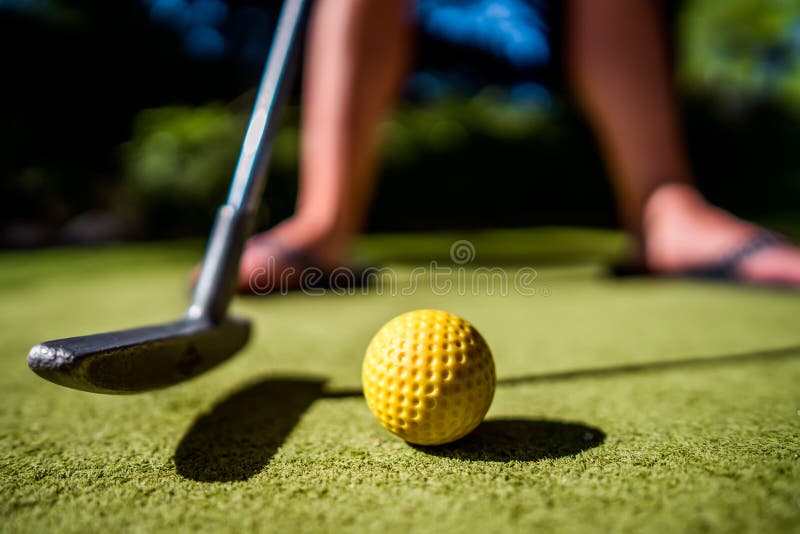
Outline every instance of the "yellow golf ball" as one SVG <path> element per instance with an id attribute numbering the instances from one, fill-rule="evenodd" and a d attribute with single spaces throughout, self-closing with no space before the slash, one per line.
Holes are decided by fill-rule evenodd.
<path id="1" fill-rule="evenodd" d="M 496 381 L 495 368 L 491 352 L 486 342 L 474 327 L 458 316 L 440 310 L 417 310 L 400 315 L 383 326 L 374 337 L 367 348 L 362 370 L 363 389 L 369 408 L 381 424 L 391 432 L 411 443 L 423 445 L 438 445 L 454 441 L 468 434 L 481 423 L 492 402 Z"/>

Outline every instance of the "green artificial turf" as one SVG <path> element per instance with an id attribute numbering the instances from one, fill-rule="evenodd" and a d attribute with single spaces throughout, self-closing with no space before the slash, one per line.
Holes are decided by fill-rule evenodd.
<path id="1" fill-rule="evenodd" d="M 624 243 L 618 234 L 562 229 L 371 237 L 363 242 L 363 254 L 395 269 L 400 280 L 408 280 L 415 266 L 446 263 L 452 241 L 469 238 L 477 254 L 465 269 L 499 266 L 511 276 L 527 265 L 537 269 L 533 295 L 491 293 L 485 279 L 476 292 L 440 294 L 424 276 L 411 294 L 300 295 L 236 301 L 235 310 L 254 320 L 253 341 L 238 357 L 202 377 L 167 390 L 130 397 L 101 396 L 64 389 L 39 379 L 24 366 L 28 347 L 43 340 L 163 321 L 181 313 L 186 300 L 185 275 L 201 250 L 198 243 L 117 246 L 111 248 L 3 253 L 0 261 L 0 531 L 215 530 L 400 532 L 593 531 L 800 531 L 800 296 L 790 293 L 699 282 L 609 278 L 603 266 L 621 253 Z M 385 321 L 404 311 L 427 307 L 447 309 L 474 322 L 493 348 L 500 382 L 486 423 L 462 442 L 436 449 L 415 448 L 391 436 L 377 424 L 359 393 L 361 356 L 371 336 Z"/>

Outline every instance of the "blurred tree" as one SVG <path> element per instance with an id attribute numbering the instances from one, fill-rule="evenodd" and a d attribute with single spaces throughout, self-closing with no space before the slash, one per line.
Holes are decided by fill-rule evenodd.
<path id="1" fill-rule="evenodd" d="M 778 99 L 795 110 L 800 112 L 800 0 L 697 0 L 687 3 L 681 15 L 682 80 L 691 89 L 712 92 L 739 106 L 768 99 Z"/>
<path id="2" fill-rule="evenodd" d="M 5 83 L 0 86 L 0 242 L 11 243 L 5 230 L 20 223 L 37 225 L 28 243 L 57 242 L 57 229 L 86 210 L 113 210 L 146 222 L 148 237 L 206 234 L 214 209 L 224 195 L 238 151 L 251 99 L 240 97 L 256 84 L 269 46 L 278 0 L 0 0 L 0 45 L 5 51 Z M 614 224 L 613 209 L 601 162 L 589 130 L 548 84 L 559 85 L 554 32 L 543 24 L 553 16 L 536 0 L 419 0 L 420 56 L 405 93 L 418 105 L 402 107 L 384 126 L 386 157 L 371 224 L 374 229 L 551 223 Z M 712 199 L 746 216 L 781 211 L 795 215 L 800 191 L 800 158 L 795 145 L 800 132 L 800 8 L 799 0 L 697 0 L 685 2 L 679 16 L 680 77 L 684 91 L 688 134 L 700 180 Z M 278 140 L 261 224 L 271 224 L 292 213 L 298 156 L 297 109 L 292 110 Z M 438 200 L 444 196 L 454 200 L 444 205 Z"/>
<path id="3" fill-rule="evenodd" d="M 244 132 L 243 118 L 232 113 L 224 106 L 211 104 L 200 107 L 169 107 L 142 111 L 135 119 L 133 139 L 123 145 L 123 182 L 116 202 L 118 210 L 130 210 L 130 214 L 145 222 L 152 234 L 171 235 L 190 232 L 209 221 L 213 208 L 224 196 L 225 179 L 237 161 L 236 141 Z"/>
<path id="4" fill-rule="evenodd" d="M 0 3 L 0 47 L 8 53 L 4 55 L 4 83 L 0 85 L 0 198 L 0 242 L 15 245 L 58 242 L 58 229 L 81 212 L 107 208 L 115 193 L 120 173 L 117 146 L 131 136 L 133 118 L 140 109 L 179 104 L 197 106 L 213 100 L 231 101 L 252 86 L 259 76 L 263 56 L 257 66 L 223 58 L 194 59 L 187 54 L 185 38 L 167 27 L 154 23 L 146 6 L 138 0 L 108 2 L 104 0 L 5 0 Z M 266 44 L 271 28 L 267 20 L 261 30 Z"/>

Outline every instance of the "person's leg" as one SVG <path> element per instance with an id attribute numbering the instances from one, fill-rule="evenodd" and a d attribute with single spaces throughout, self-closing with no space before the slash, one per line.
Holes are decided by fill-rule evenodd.
<path id="1" fill-rule="evenodd" d="M 684 147 L 670 72 L 664 23 L 657 0 L 571 0 L 567 5 L 566 52 L 567 68 L 577 93 L 598 136 L 611 174 L 623 223 L 643 245 L 643 260 L 653 271 L 669 274 L 719 261 L 747 242 L 760 229 L 708 204 L 692 185 L 692 176 Z M 800 285 L 800 251 L 789 245 L 764 250 L 742 261 L 738 274 L 742 279 L 757 282 L 781 282 Z"/>
<path id="2" fill-rule="evenodd" d="M 338 267 L 346 261 L 354 238 L 363 225 L 373 187 L 373 168 L 376 157 L 376 128 L 394 98 L 407 66 L 411 41 L 409 0 L 317 0 L 311 16 L 304 69 L 304 84 L 302 100 L 301 167 L 296 214 L 271 230 L 251 239 L 242 258 L 240 269 L 240 290 L 246 291 L 252 281 L 263 287 L 266 280 L 250 280 L 255 277 L 265 278 L 278 277 L 286 267 L 296 267 L 281 251 L 300 251 L 322 268 Z"/>

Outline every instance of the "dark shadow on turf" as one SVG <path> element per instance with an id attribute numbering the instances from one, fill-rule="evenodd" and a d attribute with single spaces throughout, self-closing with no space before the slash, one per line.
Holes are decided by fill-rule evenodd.
<path id="1" fill-rule="evenodd" d="M 208 482 L 246 480 L 262 470 L 288 436 L 304 412 L 318 399 L 343 399 L 363 397 L 361 389 L 324 390 L 324 380 L 306 377 L 270 377 L 246 386 L 217 403 L 209 412 L 197 418 L 178 446 L 174 457 L 178 474 L 188 479 Z M 427 453 L 471 460 L 496 461 L 530 461 L 576 454 L 603 442 L 605 435 L 598 429 L 575 423 L 525 419 L 495 419 L 486 421 L 470 435 L 456 443 L 440 447 L 419 447 Z M 731 355 L 692 358 L 506 378 L 498 381 L 499 387 L 585 378 L 611 376 L 704 366 L 714 366 L 748 362 L 781 360 L 800 356 L 800 345 L 777 349 L 756 351 Z"/>
<path id="2" fill-rule="evenodd" d="M 535 383 L 567 381 L 572 379 L 609 377 L 677 369 L 686 369 L 696 367 L 707 367 L 764 361 L 775 361 L 800 357 L 800 344 L 781 348 L 760 350 L 743 353 L 715 356 L 686 358 L 664 361 L 575 370 L 504 378 L 497 381 L 497 387 L 514 386 Z M 324 393 L 324 398 L 338 398 L 359 397 L 364 395 L 360 389 L 343 389 Z"/>
<path id="3" fill-rule="evenodd" d="M 513 419 L 490 419 L 485 421 L 474 431 L 464 438 L 454 443 L 434 447 L 413 445 L 416 449 L 431 455 L 469 461 L 490 461 L 499 462 L 522 461 L 528 462 L 575 455 L 585 450 L 596 447 L 604 442 L 605 434 L 599 429 L 581 424 L 549 420 L 515 418 Z"/>
<path id="4" fill-rule="evenodd" d="M 248 479 L 262 470 L 281 446 L 303 414 L 315 400 L 321 397 L 324 381 L 302 377 L 270 377 L 240 389 L 213 406 L 210 411 L 198 417 L 178 445 L 174 457 L 178 474 L 188 479 L 207 482 L 239 481 Z"/>
<path id="5" fill-rule="evenodd" d="M 771 361 L 800 357 L 800 344 L 781 348 L 760 350 L 736 354 L 716 356 L 686 358 L 664 361 L 633 364 L 591 369 L 582 369 L 544 374 L 505 378 L 498 381 L 498 386 L 510 386 L 541 382 L 555 382 L 581 378 L 587 378 L 625 375 L 676 369 L 686 369 L 696 367 L 716 366 L 750 362 Z"/>

